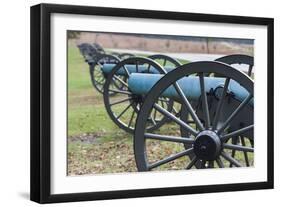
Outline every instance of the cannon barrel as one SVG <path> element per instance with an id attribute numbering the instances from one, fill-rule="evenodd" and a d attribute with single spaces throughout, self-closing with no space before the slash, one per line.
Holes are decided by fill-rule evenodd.
<path id="1" fill-rule="evenodd" d="M 146 74 L 134 73 L 130 75 L 128 82 L 129 88 L 133 94 L 140 95 L 146 95 L 157 82 L 164 75 L 158 74 Z M 179 80 L 178 79 L 178 83 L 181 88 L 186 96 L 192 100 L 197 101 L 201 94 L 199 76 L 188 76 L 190 77 L 185 77 Z M 231 80 L 229 84 L 228 91 L 232 93 L 237 100 L 242 101 L 249 95 L 248 91 L 235 81 Z M 218 88 L 223 88 L 225 80 L 225 78 L 217 77 L 205 77 L 205 91 L 207 92 L 214 91 Z M 176 90 L 173 86 L 169 86 L 162 94 L 163 97 L 171 98 L 177 100 L 179 96 Z M 248 103 L 253 107 L 253 99 Z"/>
<path id="2" fill-rule="evenodd" d="M 159 71 L 152 66 L 149 67 L 146 63 L 146 65 L 141 65 L 136 66 L 136 64 L 127 64 L 129 65 L 125 65 L 125 66 L 129 73 L 147 73 L 149 69 L 149 73 L 155 74 L 159 74 Z M 103 73 L 108 74 L 111 72 L 116 65 L 117 64 L 111 64 L 105 63 L 104 65 L 103 63 L 102 69 Z M 115 73 L 118 75 L 126 75 L 126 72 L 124 68 L 122 67 Z M 164 69 L 168 72 L 174 69 L 176 67 L 172 66 L 165 66 Z"/>

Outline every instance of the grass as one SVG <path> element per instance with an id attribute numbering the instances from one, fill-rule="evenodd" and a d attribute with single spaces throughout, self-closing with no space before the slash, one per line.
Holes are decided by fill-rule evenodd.
<path id="1" fill-rule="evenodd" d="M 135 171 L 132 143 L 132 135 L 128 134 L 116 126 L 110 119 L 105 109 L 102 95 L 94 89 L 90 80 L 89 71 L 89 67 L 80 54 L 78 48 L 72 45 L 70 45 L 68 49 L 68 175 L 80 175 L 85 174 L 130 171 L 128 170 Z M 128 163 L 125 167 L 126 169 L 119 167 L 124 163 Z M 128 158 L 132 160 L 130 164 Z M 123 152 L 128 152 L 127 154 Z"/>
<path id="2" fill-rule="evenodd" d="M 77 175 L 105 173 L 131 172 L 136 170 L 133 147 L 133 135 L 129 134 L 122 130 L 113 123 L 108 115 L 104 106 L 103 96 L 93 88 L 89 74 L 89 67 L 80 54 L 77 47 L 70 44 L 68 50 L 68 175 Z M 183 150 L 184 146 L 181 144 L 153 140 L 146 143 L 149 154 L 148 160 L 152 162 Z M 182 169 L 186 164 L 189 158 L 185 156 L 160 167 L 156 170 L 168 170 Z M 174 124 L 166 124 L 158 130 L 158 133 L 168 134 L 172 134 L 179 131 L 179 127 Z M 244 155 L 239 152 L 237 159 L 242 160 Z M 253 160 L 253 157 L 249 154 L 250 160 Z M 185 63 L 187 61 L 179 60 Z M 124 116 L 128 118 L 125 114 Z"/>
<path id="3" fill-rule="evenodd" d="M 102 94 L 98 93 L 93 87 L 90 80 L 89 73 L 89 68 L 88 64 L 84 61 L 83 57 L 79 54 L 79 50 L 75 46 L 69 47 L 68 54 L 68 58 L 69 62 L 68 67 L 68 136 L 76 136 L 85 133 L 97 133 L 103 131 L 114 131 L 118 128 L 112 123 L 108 121 L 108 117 L 105 110 L 103 102 Z"/>

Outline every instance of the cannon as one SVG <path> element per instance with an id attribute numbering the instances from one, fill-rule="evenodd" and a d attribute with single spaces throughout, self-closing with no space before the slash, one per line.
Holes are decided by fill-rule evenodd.
<path id="1" fill-rule="evenodd" d="M 138 109 L 142 104 L 145 94 L 141 95 L 136 94 L 132 93 L 131 89 L 128 89 L 128 78 L 132 73 L 149 74 L 165 74 L 180 66 L 182 64 L 174 59 L 170 57 L 163 55 L 154 55 L 150 57 L 153 59 L 136 57 L 125 60 L 118 64 L 105 62 L 100 69 L 107 81 L 105 82 L 103 87 L 104 91 L 103 92 L 105 107 L 111 119 L 121 128 L 128 132 L 133 133 L 135 124 L 134 117 L 138 113 Z M 229 55 L 218 60 L 222 62 L 223 61 L 232 64 L 245 64 L 247 65 L 252 64 L 253 60 L 250 56 L 240 55 Z M 162 115 L 155 111 L 154 114 L 150 119 L 154 126 L 150 126 L 153 131 L 158 128 L 163 124 L 162 119 Z M 180 110 L 177 103 L 174 107 L 171 101 L 167 99 L 165 100 L 161 99 L 161 104 L 166 106 L 169 110 L 173 110 L 176 115 L 180 117 Z M 134 118 L 125 117 L 122 121 L 122 113 L 120 117 L 117 112 L 120 110 L 119 106 L 125 103 L 129 103 L 132 105 L 128 108 L 124 108 L 125 112 L 130 111 L 132 112 L 131 116 Z M 120 95 L 119 101 L 116 97 L 111 97 L 111 94 Z M 124 87 L 121 90 L 117 89 L 118 85 Z M 209 74 L 207 75 L 211 76 L 214 74 Z M 137 82 L 139 80 L 134 80 Z M 134 111 L 131 110 L 132 107 Z"/>
<path id="2" fill-rule="evenodd" d="M 103 93 L 103 87 L 106 80 L 106 76 L 101 69 L 102 69 L 105 63 L 109 64 L 113 64 L 115 65 L 122 60 L 113 55 L 105 54 L 100 54 L 93 62 L 89 62 L 89 66 L 90 68 L 89 73 L 90 71 L 90 76 L 92 84 L 97 91 L 101 93 Z M 110 93 L 110 95 L 111 95 L 115 93 Z"/>
<path id="3" fill-rule="evenodd" d="M 92 44 L 95 49 L 96 49 L 98 53 L 102 54 L 106 54 L 105 50 L 101 47 L 102 46 L 97 43 L 94 43 Z"/>
<path id="4" fill-rule="evenodd" d="M 116 64 L 122 60 L 124 60 L 134 56 L 133 54 L 127 53 L 122 53 L 124 54 L 117 55 L 103 54 L 98 56 L 94 61 L 90 62 L 90 75 L 93 86 L 97 89 L 98 92 L 103 93 L 104 84 L 107 77 L 107 74 L 109 74 Z M 160 64 L 164 65 L 169 64 L 173 66 L 179 66 L 180 64 L 178 61 L 170 57 L 163 55 L 151 55 L 153 56 L 149 56 L 149 58 L 159 62 Z M 132 62 L 131 65 L 134 65 L 134 62 Z M 111 95 L 116 94 L 111 92 Z M 131 64 L 128 61 L 127 64 Z"/>
<path id="5" fill-rule="evenodd" d="M 105 51 L 99 44 L 95 43 L 91 44 L 87 43 L 83 43 L 78 45 L 77 46 L 85 60 L 89 65 L 89 69 L 91 81 L 94 87 L 98 92 L 103 93 L 103 86 L 106 78 L 100 69 L 105 62 L 108 63 L 113 63 L 115 64 L 126 58 L 134 56 L 133 54 L 127 53 L 118 54 L 120 53 L 114 53 L 110 54 L 105 52 Z M 112 95 L 114 94 L 113 92 Z"/>
<path id="6" fill-rule="evenodd" d="M 89 58 L 90 60 L 90 57 L 92 53 L 93 48 L 90 44 L 86 43 L 83 43 L 76 46 L 79 48 L 80 52 L 84 58 L 86 62 Z"/>
<path id="7" fill-rule="evenodd" d="M 99 55 L 95 61 L 90 61 L 90 75 L 93 86 L 97 89 L 98 92 L 103 93 L 103 88 L 106 78 L 106 74 L 110 73 L 116 64 L 122 60 L 126 59 L 134 56 L 129 53 L 125 53 L 117 56 L 113 55 L 105 54 Z M 245 55 L 240 55 L 234 54 L 236 55 L 230 55 L 219 58 L 215 61 L 223 62 L 230 65 L 235 64 L 233 65 L 240 64 L 247 65 L 248 67 L 247 74 L 250 75 L 252 74 L 253 62 L 253 58 L 249 56 Z M 164 66 L 166 71 L 169 72 L 177 66 L 181 65 L 181 63 L 175 59 L 168 56 L 162 55 L 153 55 L 148 57 L 156 61 L 161 64 L 160 65 Z M 131 69 L 130 72 L 134 72 L 134 65 L 126 67 L 129 69 Z M 153 69 L 152 73 L 153 72 L 157 73 L 157 70 Z M 123 69 L 122 73 L 125 74 L 125 72 Z M 142 69 L 140 65 L 140 73 Z M 100 69 L 103 68 L 103 70 Z"/>
<path id="8" fill-rule="evenodd" d="M 85 62 L 93 62 L 99 54 L 105 54 L 105 52 L 101 46 L 99 44 L 95 43 L 91 44 L 87 43 L 83 43 L 76 46 L 79 48 L 80 52 L 84 58 L 85 60 Z"/>
<path id="9" fill-rule="evenodd" d="M 90 66 L 90 75 L 92 84 L 97 91 L 101 93 L 103 93 L 103 87 L 106 79 L 106 75 L 101 69 L 105 63 L 108 64 L 115 65 L 122 60 L 127 58 L 129 57 L 133 57 L 133 55 L 129 53 L 117 54 L 108 54 L 102 53 L 104 54 L 99 54 L 96 58 L 89 61 L 88 62 Z M 112 96 L 115 93 L 111 93 Z"/>
<path id="10" fill-rule="evenodd" d="M 146 73 L 132 73 L 128 81 L 128 86 L 133 94 L 142 96 L 148 94 L 151 89 L 164 75 L 159 74 L 155 74 L 151 75 Z M 198 76 L 193 76 L 189 77 L 185 77 L 179 80 L 178 83 L 183 92 L 185 96 L 190 98 L 193 101 L 198 101 L 200 94 L 200 86 L 199 81 L 200 81 Z M 219 77 L 205 77 L 205 90 L 208 91 L 215 90 L 214 94 L 218 99 L 221 92 L 220 90 L 224 84 L 225 78 Z M 240 86 L 240 84 L 235 81 L 231 80 L 228 87 L 228 90 L 235 94 L 235 98 L 240 101 L 244 100 L 249 94 L 244 88 Z M 171 86 L 165 90 L 160 96 L 165 97 L 171 98 L 175 100 L 179 100 L 179 97 L 175 87 Z"/>
<path id="11" fill-rule="evenodd" d="M 254 153 L 253 115 L 254 111 L 254 102 L 253 81 L 250 77 L 227 64 L 216 61 L 203 61 L 186 64 L 175 69 L 165 75 L 157 74 L 148 76 L 147 74 L 132 74 L 129 79 L 128 84 L 133 93 L 142 94 L 146 94 L 146 97 L 140 110 L 136 122 L 134 136 L 134 148 L 136 164 L 139 171 L 146 171 L 153 170 L 188 156 L 184 169 L 201 168 L 225 167 L 225 162 L 228 162 L 230 166 L 240 167 L 253 165 L 248 161 L 248 153 Z M 168 125 L 175 124 L 179 129 L 166 134 L 158 130 L 154 132 L 148 131 L 146 126 L 151 113 L 155 109 L 172 122 Z M 178 144 L 182 147 L 180 151 L 163 158 L 156 160 L 151 154 L 156 152 L 149 149 L 148 144 L 150 140 L 156 140 L 159 142 L 169 142 Z M 169 98 L 181 105 L 181 116 L 177 117 L 172 113 L 158 104 L 159 98 Z M 243 159 L 238 159 L 233 154 L 233 150 L 244 153 Z M 190 118 L 186 116 L 190 116 L 194 122 L 193 126 L 186 121 Z M 232 139 L 236 139 L 239 137 L 242 141 L 240 142 L 231 142 Z M 246 140 L 251 146 L 245 144 Z M 214 74 L 211 78 L 208 74 Z"/>
<path id="12" fill-rule="evenodd" d="M 162 55 L 155 55 L 151 57 L 155 59 L 153 60 L 149 58 L 139 57 L 135 57 L 124 60 L 115 65 L 113 64 L 104 64 L 102 68 L 103 73 L 106 77 L 106 81 L 103 88 L 103 95 L 105 107 L 110 117 L 115 124 L 127 132 L 132 133 L 134 132 L 135 123 L 136 117 L 141 106 L 143 102 L 145 95 L 139 95 L 132 93 L 128 85 L 128 80 L 132 73 L 151 74 L 166 74 L 167 70 L 171 70 L 181 65 L 179 62 L 169 57 Z M 147 128 L 150 130 L 155 130 L 168 120 L 166 118 L 157 112 L 155 110 L 149 119 L 152 124 Z M 165 99 L 160 98 L 159 102 L 163 107 L 170 111 L 176 111 L 176 109 L 173 105 L 173 100 L 164 98 Z M 116 96 L 110 96 L 113 92 Z"/>

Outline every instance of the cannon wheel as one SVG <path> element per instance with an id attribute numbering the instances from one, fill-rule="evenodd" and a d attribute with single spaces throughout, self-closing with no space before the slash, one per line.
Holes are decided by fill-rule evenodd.
<path id="1" fill-rule="evenodd" d="M 250 56 L 241 54 L 232 54 L 234 55 L 229 55 L 216 59 L 216 61 L 228 64 L 229 65 L 237 64 L 241 64 L 248 65 L 248 70 L 247 74 L 250 78 L 251 76 L 254 63 L 254 58 Z M 232 140 L 233 143 L 238 143 L 238 141 L 242 143 L 242 145 L 245 145 L 245 137 L 241 136 L 237 137 L 233 137 Z M 188 112 L 184 106 L 181 110 L 181 114 L 180 116 L 182 120 L 187 121 L 188 113 Z M 182 127 L 181 128 L 181 134 L 186 137 L 188 137 L 190 133 Z M 249 162 L 248 153 L 246 152 L 244 152 L 244 158 L 247 166 L 251 165 L 250 164 Z M 194 165 L 199 169 L 202 164 L 199 161 Z M 236 150 L 234 149 L 233 148 L 231 156 L 234 158 L 236 153 Z M 185 148 L 187 149 L 191 147 L 190 146 L 189 144 L 185 144 Z M 189 155 L 190 159 L 194 158 L 193 157 L 193 155 Z M 252 140 L 250 140 L 251 143 L 253 147 L 253 143 L 254 144 Z M 232 167 L 232 164 L 230 164 L 230 167 Z"/>
<path id="2" fill-rule="evenodd" d="M 147 58 L 149 58 L 154 60 L 159 63 L 162 67 L 165 67 L 167 65 L 171 65 L 175 67 L 176 68 L 182 65 L 179 61 L 169 56 L 160 54 L 155 54 L 157 55 L 152 55 Z"/>
<path id="3" fill-rule="evenodd" d="M 136 118 L 145 97 L 143 96 L 132 94 L 128 86 L 127 80 L 130 76 L 130 73 L 127 69 L 125 65 L 130 65 L 135 64 L 137 69 L 141 65 L 147 67 L 146 73 L 150 73 L 150 68 L 154 68 L 161 74 L 165 74 L 166 72 L 159 64 L 152 60 L 148 58 L 138 57 L 133 57 L 122 61 L 117 64 L 108 75 L 104 87 L 104 92 L 103 94 L 105 107 L 110 117 L 116 125 L 127 132 L 132 133 L 134 132 Z M 158 113 L 155 109 L 151 113 L 149 118 L 150 124 L 147 128 L 150 130 L 154 130 L 158 128 L 167 121 L 167 118 Z M 168 99 L 162 99 L 158 101 L 161 105 L 169 111 L 171 111 L 173 106 L 173 101 Z M 119 70 L 125 70 L 125 74 L 123 80 L 117 76 Z M 116 82 L 123 85 L 123 88 L 115 89 Z M 113 97 L 109 96 L 110 92 L 113 92 L 117 95 Z M 121 111 L 120 110 L 121 107 L 123 107 Z M 123 106 L 126 105 L 125 109 Z"/>
<path id="4" fill-rule="evenodd" d="M 248 70 L 247 75 L 251 77 L 252 71 L 254 64 L 254 58 L 251 56 L 240 54 L 232 54 L 234 55 L 229 55 L 219 58 L 214 61 L 217 61 L 222 62 L 230 65 L 237 64 L 243 64 L 248 65 Z"/>
<path id="5" fill-rule="evenodd" d="M 219 168 L 225 167 L 222 159 L 238 167 L 244 166 L 241 162 L 232 157 L 227 150 L 234 149 L 244 152 L 254 152 L 253 147 L 248 147 L 235 144 L 226 143 L 232 136 L 239 136 L 246 133 L 252 133 L 254 127 L 252 123 L 248 126 L 243 127 L 230 133 L 224 131 L 233 120 L 253 98 L 253 82 L 248 76 L 226 64 L 220 62 L 210 61 L 203 61 L 186 64 L 170 72 L 158 81 L 147 95 L 137 119 L 134 137 L 134 151 L 137 167 L 139 171 L 148 171 L 175 161 L 183 157 L 187 157 L 194 153 L 193 159 L 188 159 L 184 169 L 191 169 L 199 160 L 202 164 L 200 168 L 205 168 L 207 163 L 209 163 L 208 167 L 212 168 L 216 162 Z M 161 132 L 149 133 L 145 128 L 148 116 L 153 107 L 172 120 L 176 124 L 183 127 L 191 133 L 190 137 L 179 136 L 177 131 L 174 132 L 175 135 L 158 134 Z M 197 129 L 193 126 L 177 117 L 160 106 L 156 102 L 162 93 L 169 87 L 174 87 L 178 94 L 178 98 L 183 105 L 188 108 L 197 127 Z M 177 81 L 182 78 L 194 74 L 199 74 L 200 93 L 202 97 L 202 110 L 206 121 L 204 122 L 198 118 L 198 115 L 191 105 L 188 99 L 183 92 Z M 208 101 L 205 89 L 205 74 L 214 73 L 226 78 L 221 97 L 222 97 L 218 103 L 215 112 L 214 119 L 210 120 L 210 116 L 208 108 Z M 230 81 L 237 81 L 249 94 L 242 102 L 230 115 L 222 125 L 219 120 L 223 107 L 223 104 L 227 93 L 227 89 Z M 191 144 L 189 149 L 182 147 L 182 151 L 171 154 L 166 157 L 151 161 L 148 153 L 152 152 L 145 144 L 150 140 L 166 141 L 176 144 Z M 206 137 L 208 144 L 202 144 Z"/>
<path id="6" fill-rule="evenodd" d="M 91 64 L 90 67 L 90 75 L 92 84 L 96 89 L 98 92 L 103 93 L 104 89 L 104 85 L 106 80 L 106 78 L 103 73 L 101 69 L 102 65 L 107 62 L 116 63 L 116 64 L 121 61 L 118 57 L 112 55 L 106 54 L 101 54 L 98 58 L 96 62 Z M 111 95 L 115 94 L 113 93 L 109 94 Z"/>
<path id="7" fill-rule="evenodd" d="M 234 55 L 230 55 L 219 58 L 215 61 L 217 61 L 229 64 L 230 65 L 237 64 L 241 64 L 248 65 L 248 69 L 247 74 L 250 78 L 251 77 L 254 64 L 254 59 L 252 56 L 240 54 L 232 54 Z M 242 145 L 245 145 L 245 137 L 241 136 L 231 139 L 234 144 L 240 141 Z M 249 166 L 248 156 L 247 152 L 244 152 L 244 158 L 247 166 Z M 233 149 L 232 152 L 232 157 L 235 157 L 236 150 Z M 250 140 L 252 147 L 254 144 L 253 140 Z M 234 165 L 230 164 L 230 168 L 231 167 Z"/>
<path id="8" fill-rule="evenodd" d="M 122 53 L 121 55 L 120 53 L 118 57 L 122 60 L 124 60 L 131 57 L 134 57 L 136 55 L 129 53 Z"/>
<path id="9" fill-rule="evenodd" d="M 120 53 L 114 52 L 110 52 L 110 54 L 115 56 L 119 57 Z"/>

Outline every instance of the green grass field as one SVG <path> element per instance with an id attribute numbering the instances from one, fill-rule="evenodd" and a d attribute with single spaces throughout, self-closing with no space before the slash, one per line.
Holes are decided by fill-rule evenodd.
<path id="1" fill-rule="evenodd" d="M 90 80 L 89 70 L 89 66 L 84 60 L 77 47 L 73 44 L 69 44 L 68 53 L 68 175 L 78 175 L 103 173 L 131 172 L 136 171 L 133 148 L 133 136 L 123 131 L 112 122 L 105 109 L 103 101 L 103 96 L 94 89 Z M 151 152 L 149 159 L 152 161 L 183 150 L 183 145 L 157 141 L 151 141 L 147 143 L 147 150 Z M 159 170 L 174 169 L 180 169 L 187 164 L 187 156 L 159 167 Z M 170 132 L 179 131 L 179 127 L 171 124 L 166 124 L 165 127 L 162 127 L 158 130 L 168 135 Z M 242 154 L 238 154 L 238 160 L 244 159 Z M 253 160 L 253 156 L 249 154 L 250 160 Z M 184 63 L 187 61 L 180 60 Z"/>

